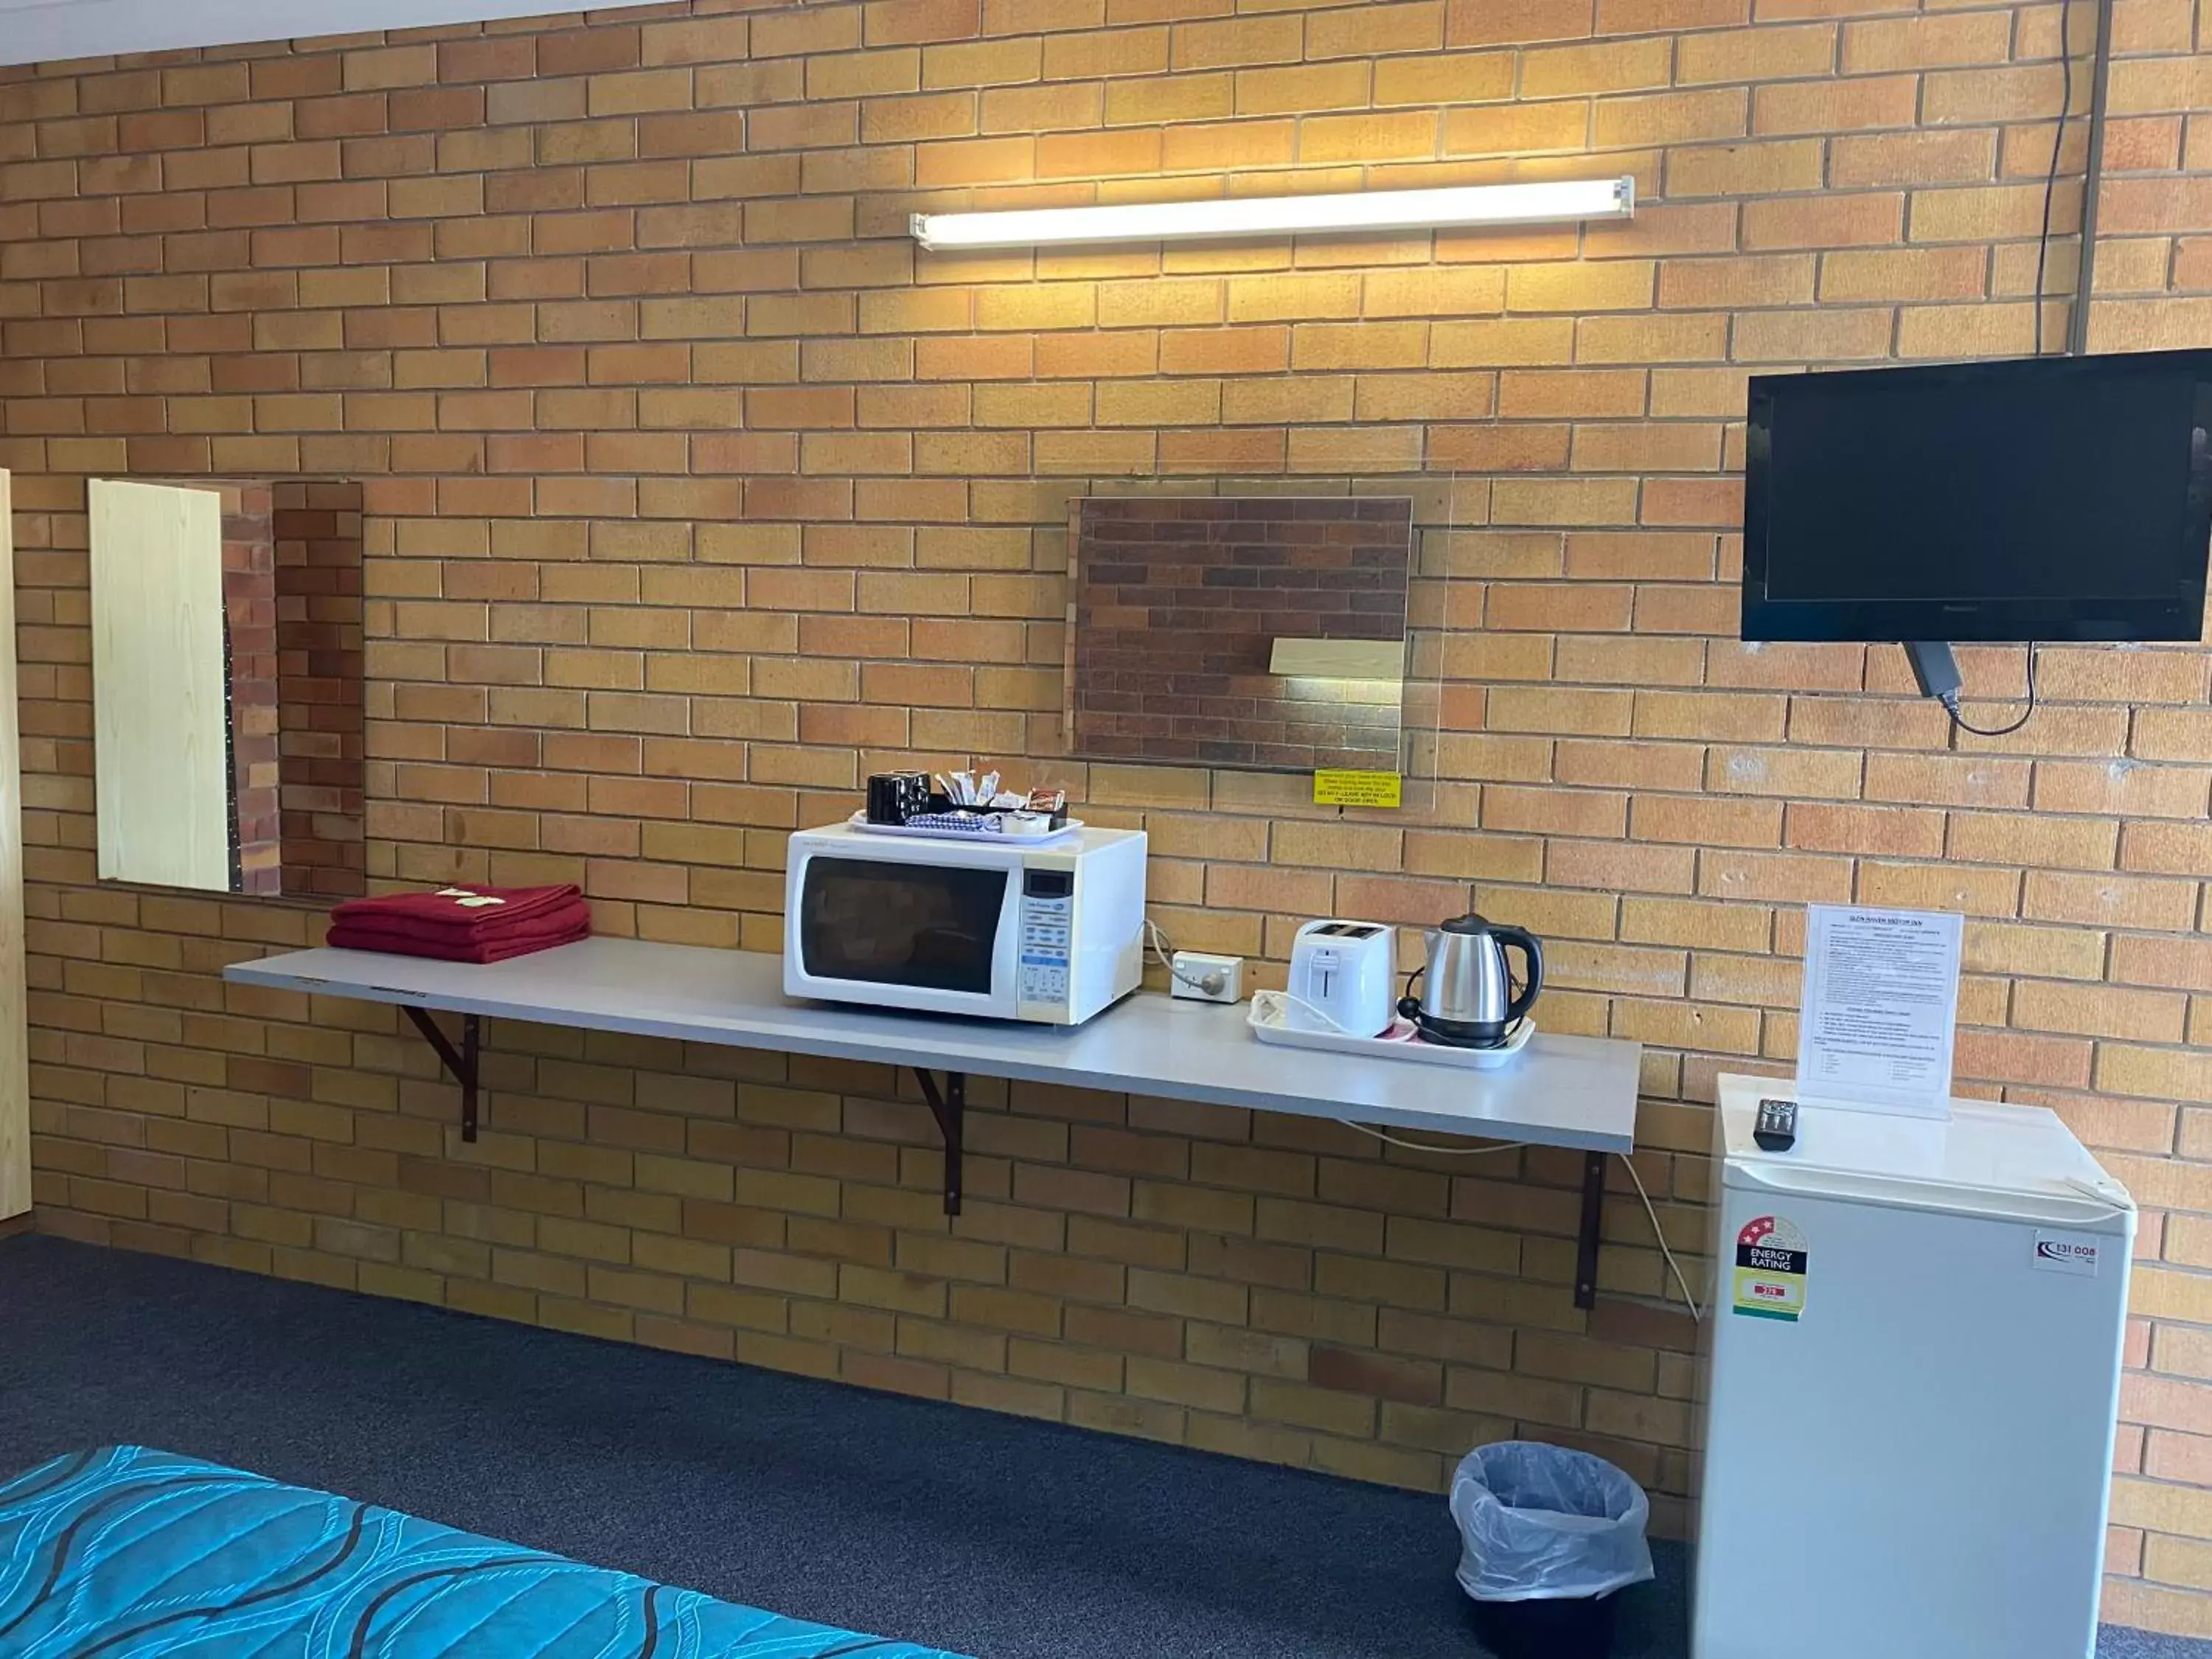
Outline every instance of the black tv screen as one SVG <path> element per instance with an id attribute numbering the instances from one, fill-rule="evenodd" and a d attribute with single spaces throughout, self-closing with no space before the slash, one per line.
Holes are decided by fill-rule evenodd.
<path id="1" fill-rule="evenodd" d="M 1741 637 L 1748 641 L 2197 641 L 2202 631 L 2212 515 L 2212 350 L 2186 350 L 1754 377 L 1749 386 Z"/>

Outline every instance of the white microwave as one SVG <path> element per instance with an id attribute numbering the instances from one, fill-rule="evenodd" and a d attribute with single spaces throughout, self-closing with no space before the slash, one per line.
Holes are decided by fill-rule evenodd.
<path id="1" fill-rule="evenodd" d="M 855 1002 L 894 1008 L 1073 1025 L 1092 1017 L 1137 988 L 1141 975 L 1147 836 L 1142 832 L 1085 827 L 1044 844 L 884 836 L 842 824 L 790 836 L 787 878 L 783 987 L 792 997 Z"/>

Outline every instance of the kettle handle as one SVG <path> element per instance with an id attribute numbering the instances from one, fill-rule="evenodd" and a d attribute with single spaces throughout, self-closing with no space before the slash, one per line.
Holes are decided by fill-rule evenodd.
<path id="1" fill-rule="evenodd" d="M 1543 983 L 1544 972 L 1541 942 L 1527 930 L 1513 926 L 1493 925 L 1492 931 L 1501 945 L 1517 947 L 1523 955 L 1527 969 L 1521 994 L 1510 1000 L 1504 1013 L 1509 1024 L 1523 1018 L 1536 1000 Z"/>

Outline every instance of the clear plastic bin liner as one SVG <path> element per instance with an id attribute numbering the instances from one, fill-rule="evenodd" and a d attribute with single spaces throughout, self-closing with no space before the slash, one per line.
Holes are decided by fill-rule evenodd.
<path id="1" fill-rule="evenodd" d="M 1464 1544 L 1456 1580 L 1474 1600 L 1496 1601 L 1596 1597 L 1654 1577 L 1646 1534 L 1650 1506 L 1644 1492 L 1625 1472 L 1594 1455 L 1535 1443 L 1508 1442 L 1478 1448 L 1459 1464 L 1450 1490 L 1450 1508 Z"/>

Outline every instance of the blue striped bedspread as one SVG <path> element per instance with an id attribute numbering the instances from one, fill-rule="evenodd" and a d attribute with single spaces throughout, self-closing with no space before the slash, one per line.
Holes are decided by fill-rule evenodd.
<path id="1" fill-rule="evenodd" d="M 62 1456 L 0 1486 L 0 1659 L 958 1659 L 941 1650 L 828 1628 L 466 1534 L 401 1513 L 160 1450 L 126 1446 Z"/>

